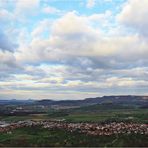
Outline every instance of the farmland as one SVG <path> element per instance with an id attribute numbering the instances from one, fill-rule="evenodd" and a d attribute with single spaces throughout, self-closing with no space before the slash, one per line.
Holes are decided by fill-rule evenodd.
<path id="1" fill-rule="evenodd" d="M 83 146 L 120 147 L 144 147 L 148 146 L 147 139 L 148 110 L 145 102 L 141 103 L 136 103 L 130 104 L 129 102 L 125 104 L 119 103 L 117 102 L 113 103 L 109 102 L 92 104 L 91 103 L 87 104 L 80 106 L 78 106 L 78 101 L 76 102 L 72 101 L 56 102 L 58 104 L 48 104 L 47 100 L 39 103 L 21 104 L 9 104 L 1 105 L 0 112 L 0 121 L 2 125 L 1 127 L 0 142 L 0 147 L 7 147 L 11 146 L 15 147 L 20 146 L 38 147 L 43 146 L 68 146 L 66 147 L 75 146 Z M 20 124 L 24 122 L 24 125 Z M 144 127 L 146 129 L 140 129 Z"/>
<path id="2" fill-rule="evenodd" d="M 0 146 L 4 147 L 5 146 L 15 146 L 13 147 L 20 146 L 31 146 L 29 147 L 44 146 L 104 146 L 102 147 L 109 146 L 116 146 L 120 147 L 127 146 L 144 146 L 148 145 L 147 140 L 148 140 L 146 136 L 144 135 L 137 135 L 139 134 L 131 135 L 121 135 L 115 136 L 117 135 L 109 136 L 94 136 L 83 134 L 82 134 L 75 132 L 71 132 L 73 133 L 63 130 L 56 130 L 58 129 L 50 130 L 44 129 L 40 127 L 36 127 L 32 128 L 26 127 L 27 128 L 22 128 L 14 130 L 11 134 L 4 133 L 0 135 Z"/>

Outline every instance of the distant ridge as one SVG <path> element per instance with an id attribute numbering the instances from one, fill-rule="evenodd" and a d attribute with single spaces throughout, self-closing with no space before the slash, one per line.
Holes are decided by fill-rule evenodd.
<path id="1" fill-rule="evenodd" d="M 52 105 L 69 106 L 82 106 L 98 104 L 107 103 L 119 104 L 132 105 L 139 105 L 148 106 L 148 96 L 144 96 L 128 95 L 121 95 L 117 96 L 111 95 L 113 96 L 107 96 L 91 98 L 87 98 L 83 100 L 61 100 L 57 101 L 49 99 L 37 100 L 30 100 L 32 99 L 24 100 L 14 100 L 16 99 L 8 100 L 0 100 L 0 105 L 7 104 L 12 104 L 10 105 L 17 104 L 28 104 L 45 105 Z"/>
<path id="2" fill-rule="evenodd" d="M 83 106 L 96 104 L 109 103 L 118 104 L 122 104 L 133 105 L 131 104 L 138 105 L 148 105 L 148 96 L 142 96 L 126 95 L 122 95 L 118 96 L 107 96 L 92 98 L 87 98 L 83 100 L 63 100 L 59 101 L 49 100 L 48 99 L 36 101 L 37 104 L 48 105 L 55 105 L 76 106 Z"/>
<path id="3" fill-rule="evenodd" d="M 7 105 L 11 104 L 11 105 L 15 104 L 13 105 L 19 104 L 17 105 L 22 104 L 30 104 L 35 102 L 35 100 L 27 99 L 29 100 L 22 100 L 12 99 L 10 100 L 0 100 L 0 105 Z"/>

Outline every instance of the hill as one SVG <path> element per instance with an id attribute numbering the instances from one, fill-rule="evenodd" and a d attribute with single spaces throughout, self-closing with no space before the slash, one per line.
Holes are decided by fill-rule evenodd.
<path id="1" fill-rule="evenodd" d="M 110 103 L 115 104 L 129 105 L 133 106 L 132 105 L 136 106 L 134 105 L 141 106 L 146 106 L 144 107 L 148 106 L 148 96 L 136 96 L 128 95 L 126 96 L 107 96 L 92 98 L 87 98 L 83 100 L 65 100 L 59 101 L 47 100 L 49 99 L 45 100 L 42 100 L 36 101 L 36 104 L 45 105 L 51 105 L 68 106 L 84 106 L 98 104 Z"/>

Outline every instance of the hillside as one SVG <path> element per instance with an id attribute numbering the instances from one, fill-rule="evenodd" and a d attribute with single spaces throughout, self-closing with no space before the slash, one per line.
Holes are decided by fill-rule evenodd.
<path id="1" fill-rule="evenodd" d="M 36 104 L 45 105 L 51 105 L 68 106 L 84 106 L 96 104 L 109 103 L 118 104 L 127 105 L 131 105 L 146 106 L 144 107 L 148 106 L 148 96 L 136 96 L 129 95 L 125 96 L 107 96 L 92 98 L 87 98 L 83 100 L 68 100 L 56 101 L 45 99 L 47 100 L 42 100 L 36 101 Z"/>

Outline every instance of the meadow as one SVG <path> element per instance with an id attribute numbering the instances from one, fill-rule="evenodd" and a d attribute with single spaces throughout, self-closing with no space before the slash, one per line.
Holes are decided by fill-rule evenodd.
<path id="1" fill-rule="evenodd" d="M 108 147 L 112 146 L 114 147 L 119 146 L 117 147 L 129 146 L 127 147 L 133 146 L 140 147 L 148 145 L 148 138 L 144 135 L 137 135 L 139 134 L 131 135 L 123 135 L 101 136 L 92 136 L 75 132 L 70 132 L 63 130 L 56 130 L 58 129 L 50 130 L 44 129 L 40 127 L 36 127 L 32 128 L 28 127 L 23 127 L 25 128 L 16 129 L 10 133 L 6 133 L 0 134 L 0 146 L 3 147 L 10 147 L 8 146 L 15 147 L 19 146 L 24 147 L 43 147 L 48 146 L 48 147 L 52 146 L 56 147 L 61 146 L 71 147 L 72 146 L 76 147 L 79 146 L 86 146 L 90 147 L 94 146 L 99 147 L 97 146 L 104 147 Z"/>
<path id="2" fill-rule="evenodd" d="M 8 146 L 15 147 L 19 146 L 26 147 L 26 146 L 33 147 L 38 147 L 42 146 L 43 147 L 48 146 L 60 147 L 64 146 L 69 147 L 84 147 L 84 146 L 88 147 L 92 146 L 97 147 L 143 147 L 148 146 L 148 138 L 146 135 L 134 134 L 120 134 L 108 136 L 94 136 L 76 132 L 71 132 L 60 129 L 55 129 L 49 130 L 39 127 L 25 127 L 16 129 L 10 132 L 13 133 L 0 133 L 0 146 L 3 147 L 10 147 Z M 16 122 L 26 120 L 37 120 L 35 121 L 44 120 L 64 120 L 64 122 L 79 122 L 77 123 L 84 122 L 104 123 L 115 122 L 119 122 L 124 121 L 122 122 L 141 123 L 148 123 L 148 109 L 146 108 L 128 107 L 130 106 L 122 107 L 124 106 L 93 105 L 77 108 L 54 110 L 49 108 L 46 113 L 39 114 L 39 113 L 35 114 L 21 115 L 6 115 L 0 116 L 0 121 L 12 122 Z"/>
<path id="3" fill-rule="evenodd" d="M 107 109 L 103 109 L 99 107 L 97 107 L 95 106 L 92 110 L 92 106 L 87 106 L 89 107 L 82 107 L 75 109 L 71 109 L 55 110 L 51 110 L 49 109 L 47 113 L 39 114 L 31 114 L 18 116 L 16 115 L 9 115 L 0 116 L 0 120 L 2 121 L 15 122 L 25 120 L 47 120 L 58 119 L 56 120 L 62 119 L 63 121 L 63 119 L 68 122 L 110 122 L 114 121 L 119 122 L 123 121 L 126 122 L 147 123 L 148 123 L 148 109 L 134 108 L 116 108 L 118 109 L 113 108 L 109 110 Z"/>

